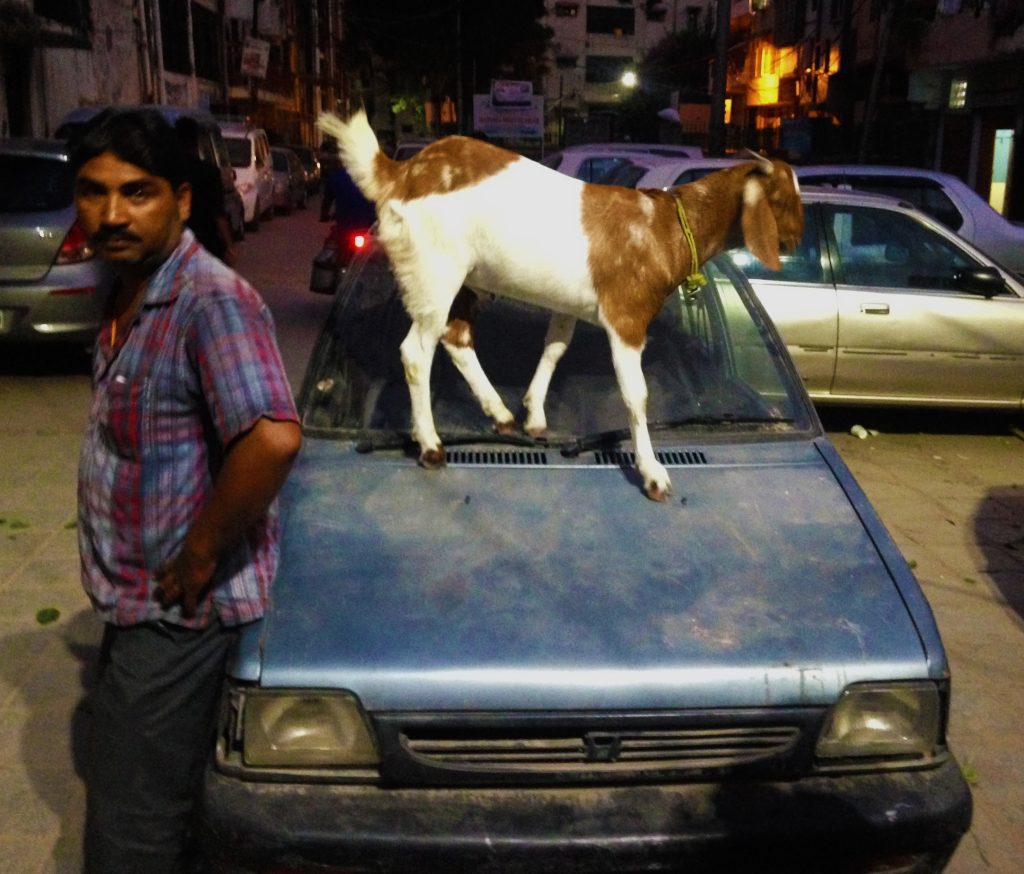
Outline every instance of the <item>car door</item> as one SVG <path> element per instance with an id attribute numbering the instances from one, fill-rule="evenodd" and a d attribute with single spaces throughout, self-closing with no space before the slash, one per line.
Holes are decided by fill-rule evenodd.
<path id="1" fill-rule="evenodd" d="M 731 252 L 733 259 L 746 273 L 758 297 L 778 329 L 805 385 L 812 397 L 827 397 L 831 389 L 836 362 L 838 329 L 836 289 L 832 281 L 817 204 L 805 204 L 805 228 L 799 247 L 794 253 L 781 255 L 782 268 L 778 273 L 764 266 L 744 249 Z"/>
<path id="2" fill-rule="evenodd" d="M 838 310 L 838 351 L 833 391 L 837 396 L 890 401 L 1020 405 L 1024 385 L 1024 300 L 1010 289 L 990 298 L 960 288 L 959 274 L 984 265 L 952 239 L 907 212 L 879 206 L 822 204 L 822 217 L 836 274 Z"/>

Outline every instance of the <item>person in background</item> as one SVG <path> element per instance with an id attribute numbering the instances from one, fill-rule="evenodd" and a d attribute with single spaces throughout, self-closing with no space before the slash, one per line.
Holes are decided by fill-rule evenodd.
<path id="1" fill-rule="evenodd" d="M 175 130 L 186 156 L 186 177 L 191 187 L 191 213 L 187 224 L 201 244 L 210 252 L 231 267 L 236 264 L 236 253 L 229 220 L 224 207 L 224 194 L 220 170 L 215 165 L 201 157 L 199 146 L 200 129 L 196 121 L 188 116 L 180 116 L 175 124 Z"/>
<path id="2" fill-rule="evenodd" d="M 330 173 L 325 182 L 321 205 L 320 222 L 330 221 L 333 207 L 333 219 L 346 230 L 367 230 L 376 222 L 376 212 L 374 204 L 363 195 L 343 166 L 339 166 Z"/>
<path id="3" fill-rule="evenodd" d="M 173 130 L 155 110 L 108 111 L 94 118 L 71 148 L 78 219 L 98 256 L 113 269 L 109 309 L 93 352 L 93 399 L 80 455 L 78 530 L 83 587 L 105 623 L 98 678 L 90 699 L 91 724 L 86 759 L 85 871 L 89 874 L 184 874 L 195 860 L 190 833 L 203 767 L 212 749 L 225 668 L 240 626 L 262 617 L 278 561 L 279 531 L 276 498 L 302 442 L 297 417 L 267 306 L 248 283 L 202 247 L 187 226 L 193 199 L 186 157 Z"/>

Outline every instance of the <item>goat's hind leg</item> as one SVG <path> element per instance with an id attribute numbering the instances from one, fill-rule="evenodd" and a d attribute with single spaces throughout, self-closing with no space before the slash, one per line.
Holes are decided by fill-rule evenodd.
<path id="1" fill-rule="evenodd" d="M 666 501 L 672 492 L 671 483 L 667 470 L 656 458 L 650 438 L 647 424 L 646 409 L 648 393 L 645 379 L 641 367 L 642 348 L 633 347 L 625 343 L 614 330 L 608 330 L 614 368 L 619 386 L 626 406 L 636 455 L 637 468 L 643 480 L 643 486 L 646 496 L 655 501 Z"/>
<path id="2" fill-rule="evenodd" d="M 550 384 L 555 368 L 565 352 L 573 336 L 576 320 L 571 316 L 560 314 L 554 314 L 550 321 L 545 339 L 543 352 L 524 398 L 524 405 L 527 410 L 527 417 L 523 429 L 533 437 L 542 437 L 547 429 L 545 410 L 545 403 Z"/>

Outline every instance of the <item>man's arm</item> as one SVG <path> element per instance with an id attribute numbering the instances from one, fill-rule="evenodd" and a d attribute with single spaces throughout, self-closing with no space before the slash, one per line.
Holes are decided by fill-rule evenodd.
<path id="1" fill-rule="evenodd" d="M 301 431 L 298 423 L 260 418 L 251 429 L 240 436 L 230 446 L 207 501 L 187 533 L 181 551 L 156 574 L 157 586 L 155 596 L 165 608 L 180 601 L 186 618 L 194 615 L 198 599 L 211 580 L 219 560 L 239 542 L 246 532 L 267 510 L 281 488 L 301 445 Z"/>

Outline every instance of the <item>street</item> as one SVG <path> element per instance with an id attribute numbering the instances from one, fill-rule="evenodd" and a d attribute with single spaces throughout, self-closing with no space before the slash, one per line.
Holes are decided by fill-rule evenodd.
<path id="1" fill-rule="evenodd" d="M 1019 722 L 1024 702 L 1024 416 L 840 409 L 822 413 L 827 430 L 911 564 L 935 612 L 954 672 L 950 740 L 974 792 L 974 824 L 947 870 L 953 874 L 1016 873 L 1024 856 L 1024 765 Z M 89 403 L 88 361 L 81 350 L 0 349 L 0 747 L 0 871 L 16 874 L 78 874 L 84 797 L 80 776 L 83 730 L 88 714 L 82 705 L 93 678 L 101 628 L 78 584 L 75 482 L 78 450 Z M 275 315 L 280 345 L 293 390 L 298 393 L 304 367 L 332 299 L 308 292 L 311 261 L 328 228 L 317 221 L 319 202 L 315 199 L 307 210 L 273 219 L 239 245 L 239 271 L 261 292 Z M 869 430 L 864 440 L 849 433 L 858 424 Z"/>

